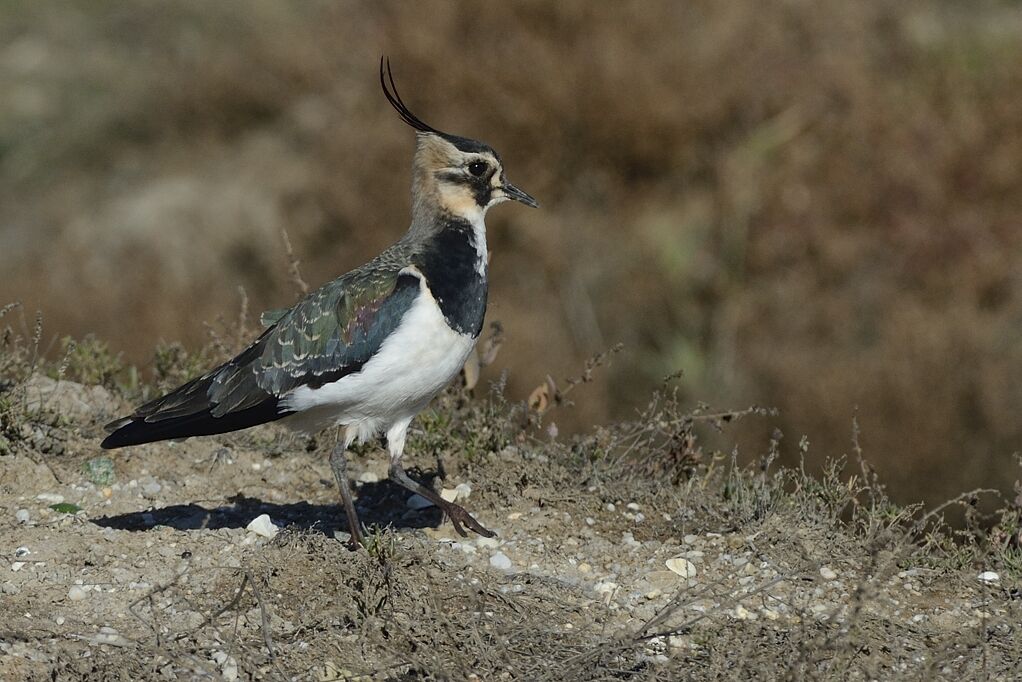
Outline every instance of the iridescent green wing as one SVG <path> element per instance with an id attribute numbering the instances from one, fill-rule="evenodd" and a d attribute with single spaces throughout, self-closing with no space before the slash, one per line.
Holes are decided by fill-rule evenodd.
<path id="1" fill-rule="evenodd" d="M 281 316 L 258 340 L 236 358 L 219 369 L 208 392 L 214 417 L 251 407 L 270 396 L 280 397 L 300 386 L 316 388 L 359 370 L 379 349 L 386 337 L 394 331 L 420 292 L 420 278 L 391 268 L 356 271 L 317 290 Z"/>

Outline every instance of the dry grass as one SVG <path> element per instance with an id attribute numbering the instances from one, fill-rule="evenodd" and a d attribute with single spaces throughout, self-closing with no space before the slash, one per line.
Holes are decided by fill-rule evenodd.
<path id="1" fill-rule="evenodd" d="M 543 211 L 494 210 L 491 221 L 495 295 L 491 312 L 511 333 L 500 363 L 510 368 L 509 392 L 523 397 L 544 379 L 545 368 L 577 365 L 593 352 L 624 341 L 605 391 L 590 393 L 564 426 L 629 415 L 663 374 L 685 369 L 684 394 L 720 403 L 776 405 L 785 433 L 809 435 L 811 466 L 847 451 L 850 416 L 857 413 L 870 450 L 899 499 L 940 501 L 964 489 L 986 485 L 1006 490 L 1022 438 L 1018 320 L 1022 318 L 1019 230 L 1022 135 L 1020 9 L 1000 2 L 794 3 L 735 3 L 521 3 L 487 6 L 253 2 L 241 5 L 179 2 L 132 6 L 7 4 L 1 13 L 0 136 L 0 244 L 3 297 L 43 309 L 61 335 L 96 333 L 137 364 L 161 338 L 195 348 L 206 340 L 201 323 L 237 307 L 236 286 L 244 285 L 255 311 L 289 303 L 295 295 L 278 236 L 285 227 L 313 286 L 358 263 L 396 239 L 405 221 L 410 139 L 376 92 L 375 65 L 381 52 L 392 55 L 407 99 L 434 125 L 486 139 L 503 152 L 512 179 L 542 199 Z M 800 457 L 794 438 L 779 453 L 791 465 Z"/>
<path id="2" fill-rule="evenodd" d="M 123 589 L 91 598 L 96 614 L 62 636 L 55 634 L 54 613 L 81 615 L 43 579 L 3 593 L 12 614 L 36 613 L 11 619 L 0 633 L 0 665 L 24 664 L 20 678 L 101 679 L 175 679 L 219 675 L 225 666 L 214 657 L 228 654 L 243 673 L 257 679 L 520 679 L 524 680 L 789 679 L 996 679 L 1012 675 L 1018 666 L 1020 609 L 1017 588 L 1022 572 L 1018 499 L 1000 501 L 1000 512 L 984 519 L 971 494 L 947 503 L 972 509 L 969 527 L 955 532 L 941 522 L 941 512 L 893 504 L 854 438 L 852 476 L 835 462 L 820 476 L 777 465 L 782 434 L 778 431 L 746 457 L 706 445 L 708 431 L 731 440 L 735 422 L 777 419 L 761 407 L 729 412 L 687 408 L 674 384 L 667 381 L 636 418 L 570 437 L 551 437 L 550 420 L 569 409 L 563 394 L 596 389 L 606 357 L 594 359 L 549 402 L 545 412 L 504 398 L 499 385 L 486 397 L 455 386 L 416 424 L 408 446 L 422 461 L 437 460 L 454 481 L 477 469 L 473 507 L 492 511 L 541 505 L 581 518 L 599 513 L 608 501 L 635 500 L 650 516 L 642 525 L 618 527 L 620 516 L 599 531 L 611 539 L 631 527 L 640 542 L 714 536 L 727 544 L 728 556 L 749 552 L 774 574 L 743 584 L 706 570 L 694 584 L 681 586 L 655 614 L 631 619 L 588 586 L 531 570 L 505 574 L 477 570 L 410 531 L 375 530 L 367 550 L 353 553 L 314 528 L 323 518 L 307 511 L 272 542 L 239 555 L 222 553 L 231 537 L 195 527 L 165 547 L 156 528 L 134 533 L 155 538 L 139 550 L 126 550 L 129 532 L 47 559 L 61 573 L 84 565 L 97 581 L 118 552 L 139 552 L 131 566 L 165 574 L 124 609 L 115 606 Z M 28 335 L 8 334 L 2 400 L 35 373 L 77 372 L 99 384 L 109 360 L 104 343 L 77 344 L 63 363 L 33 359 L 39 325 Z M 91 451 L 102 420 L 41 422 L 44 416 L 8 403 L 12 432 L 49 423 L 75 454 L 55 457 L 30 439 L 14 439 L 3 457 L 8 464 L 30 453 L 72 483 L 79 459 Z M 195 473 L 180 449 L 133 454 L 167 466 L 184 481 Z M 32 548 L 41 554 L 86 531 L 66 523 L 47 528 Z M 253 447 L 260 457 L 277 457 L 274 441 L 227 435 L 222 439 L 238 456 Z M 203 472 L 228 491 L 241 466 Z M 977 567 L 1001 572 L 1000 585 L 975 587 Z M 818 576 L 825 565 L 839 569 L 843 588 L 825 587 Z M 740 612 L 767 605 L 785 620 L 747 619 Z M 957 619 L 909 619 L 914 611 L 937 614 L 950 603 Z M 0 486 L 4 507 L 22 493 L 11 479 Z M 152 389 L 114 382 L 112 391 L 136 397 Z M 191 365 L 184 354 L 163 368 L 169 377 Z M 555 513 L 542 537 L 568 533 L 571 525 L 558 526 Z M 114 624 L 115 632 L 89 634 L 101 624 Z M 89 524 L 111 525 L 96 509 Z M 629 561 L 625 547 L 612 560 Z M 11 539 L 29 531 L 15 527 Z"/>

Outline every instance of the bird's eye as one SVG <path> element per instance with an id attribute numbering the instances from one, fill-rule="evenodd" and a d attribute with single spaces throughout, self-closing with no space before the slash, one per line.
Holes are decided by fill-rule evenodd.
<path id="1" fill-rule="evenodd" d="M 486 163 L 481 161 L 476 161 L 469 164 L 468 169 L 471 174 L 478 177 L 483 175 L 486 171 L 488 167 Z"/>

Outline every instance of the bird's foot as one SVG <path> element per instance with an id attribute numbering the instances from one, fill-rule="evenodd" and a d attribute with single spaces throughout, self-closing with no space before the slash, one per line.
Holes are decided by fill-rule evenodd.
<path id="1" fill-rule="evenodd" d="M 495 533 L 482 526 L 467 510 L 460 506 L 441 499 L 442 504 L 438 505 L 451 521 L 456 532 L 462 537 L 466 537 L 467 533 L 462 526 L 466 526 L 478 535 L 488 538 L 495 537 Z"/>

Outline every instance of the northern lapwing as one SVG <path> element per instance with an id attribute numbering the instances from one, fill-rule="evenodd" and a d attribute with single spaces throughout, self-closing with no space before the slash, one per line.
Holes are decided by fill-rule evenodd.
<path id="1" fill-rule="evenodd" d="M 371 261 L 312 292 L 290 309 L 270 314 L 265 331 L 238 356 L 141 407 L 129 416 L 110 423 L 102 447 L 111 448 L 234 431 L 275 421 L 309 434 L 340 425 L 344 436 L 331 454 L 330 462 L 348 519 L 353 547 L 363 541 L 346 474 L 346 450 L 356 439 L 363 442 L 385 433 L 390 460 L 389 478 L 443 510 L 463 537 L 463 525 L 484 537 L 494 536 L 463 508 L 445 500 L 432 489 L 411 479 L 400 464 L 410 422 L 459 372 L 479 337 L 486 309 L 488 256 L 484 218 L 488 208 L 511 199 L 536 208 L 536 200 L 507 181 L 498 153 L 482 142 L 441 132 L 414 116 L 398 94 L 389 61 L 381 59 L 380 76 L 383 92 L 402 120 L 417 132 L 413 164 L 411 225 L 402 238 Z"/>

